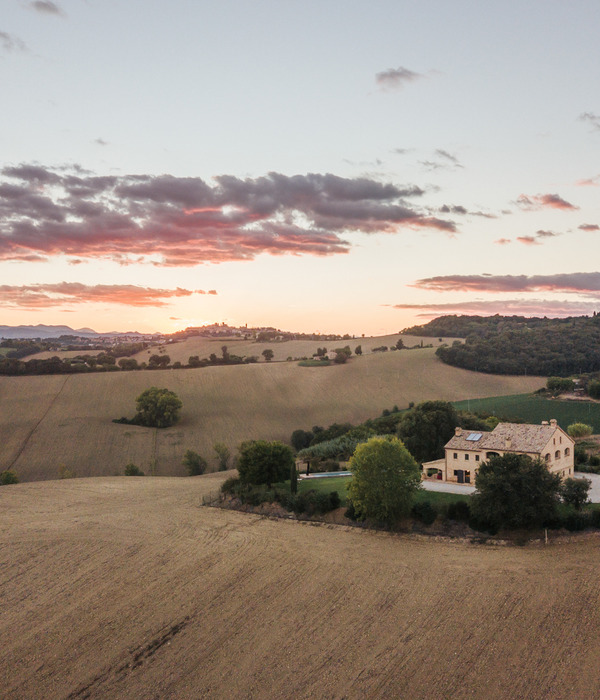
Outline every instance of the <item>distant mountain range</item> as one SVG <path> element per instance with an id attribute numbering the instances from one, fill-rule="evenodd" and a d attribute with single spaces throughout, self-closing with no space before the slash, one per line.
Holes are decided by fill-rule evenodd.
<path id="1" fill-rule="evenodd" d="M 74 329 L 68 326 L 60 325 L 51 325 L 39 324 L 37 325 L 24 325 L 14 326 L 0 325 L 0 338 L 7 339 L 54 338 L 64 335 L 70 335 L 82 337 L 97 337 L 118 336 L 125 335 L 130 336 L 161 335 L 159 334 L 143 334 L 136 331 L 118 332 L 118 331 L 102 333 L 97 332 L 89 328 Z"/>

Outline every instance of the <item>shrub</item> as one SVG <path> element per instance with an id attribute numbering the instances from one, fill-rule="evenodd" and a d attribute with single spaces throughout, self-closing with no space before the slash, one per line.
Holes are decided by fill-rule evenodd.
<path id="1" fill-rule="evenodd" d="M 203 475 L 207 468 L 207 464 L 206 460 L 193 450 L 187 450 L 183 458 L 183 462 L 189 476 Z"/>
<path id="2" fill-rule="evenodd" d="M 469 504 L 465 501 L 458 501 L 449 504 L 447 514 L 448 519 L 460 522 L 469 522 L 471 515 Z"/>
<path id="3" fill-rule="evenodd" d="M 124 476 L 144 476 L 144 472 L 138 467 L 132 463 L 130 463 L 125 466 L 124 471 Z"/>
<path id="4" fill-rule="evenodd" d="M 59 469 L 59 479 L 66 479 L 75 478 L 76 474 L 74 470 L 70 468 L 65 465 L 61 465 Z"/>
<path id="5" fill-rule="evenodd" d="M 18 476 L 14 471 L 10 470 L 6 470 L 0 473 L 0 486 L 5 485 L 15 484 L 19 482 Z"/>
<path id="6" fill-rule="evenodd" d="M 421 501 L 423 502 L 418 502 L 413 505 L 411 511 L 411 515 L 413 518 L 422 522 L 426 525 L 431 525 L 435 520 L 437 516 L 437 512 L 433 505 L 428 501 Z"/>
<path id="7" fill-rule="evenodd" d="M 232 476 L 225 480 L 221 486 L 221 492 L 225 494 L 232 494 L 236 492 L 241 484 L 239 477 Z"/>
<path id="8" fill-rule="evenodd" d="M 341 505 L 341 499 L 338 492 L 336 491 L 332 491 L 329 493 L 330 509 L 330 510 L 334 510 L 340 507 Z"/>

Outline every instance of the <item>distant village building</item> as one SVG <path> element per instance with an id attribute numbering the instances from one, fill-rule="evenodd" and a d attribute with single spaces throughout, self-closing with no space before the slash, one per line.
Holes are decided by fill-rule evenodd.
<path id="1" fill-rule="evenodd" d="M 553 420 L 543 421 L 541 425 L 525 424 L 501 423 L 491 432 L 468 430 L 457 427 L 454 435 L 445 446 L 445 458 L 423 464 L 424 473 L 440 480 L 448 482 L 474 484 L 477 471 L 480 465 L 491 457 L 507 454 L 522 454 L 544 461 L 552 473 L 558 474 L 563 478 L 572 477 L 574 473 L 574 449 L 575 441 Z"/>

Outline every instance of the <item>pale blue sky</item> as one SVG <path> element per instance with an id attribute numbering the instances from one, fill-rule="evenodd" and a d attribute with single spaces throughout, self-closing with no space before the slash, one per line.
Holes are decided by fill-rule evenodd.
<path id="1" fill-rule="evenodd" d="M 236 229 L 221 237 L 218 228 L 175 245 L 165 227 L 165 249 L 177 250 L 178 263 L 163 265 L 160 227 L 176 213 L 178 194 L 149 216 L 146 203 L 98 191 L 93 202 L 129 217 L 135 228 L 144 217 L 153 242 L 134 234 L 126 257 L 122 237 L 117 257 L 106 223 L 71 200 L 60 216 L 23 206 L 13 191 L 0 213 L 0 316 L 5 323 L 65 323 L 91 326 L 167 330 L 204 321 L 276 325 L 291 329 L 380 333 L 396 330 L 437 309 L 393 307 L 450 304 L 446 311 L 516 312 L 539 313 L 585 313 L 600 305 L 600 278 L 578 275 L 597 271 L 600 234 L 600 47 L 600 5 L 596 2 L 324 2 L 218 2 L 115 0 L 4 1 L 0 21 L 0 77 L 3 88 L 2 186 L 25 182 L 6 170 L 31 163 L 62 176 L 77 166 L 97 176 L 172 176 L 176 192 L 186 186 L 182 178 L 200 178 L 214 189 L 213 176 L 229 175 L 249 182 L 228 190 L 222 215 L 244 210 L 243 239 L 253 252 L 239 255 Z M 419 187 L 420 195 L 385 199 L 385 204 L 410 210 L 410 217 L 401 221 L 387 214 L 356 224 L 381 198 L 337 199 L 320 180 L 329 214 L 335 208 L 336 223 L 319 218 L 323 204 L 281 205 L 267 224 L 257 222 L 259 200 L 249 206 L 240 191 L 272 171 L 289 177 L 331 173 L 350 185 L 370 181 L 399 188 Z M 310 243 L 291 244 L 272 231 L 273 223 L 299 226 Z M 64 190 L 28 179 L 26 192 L 60 203 Z M 141 285 L 157 292 L 141 306 L 127 304 L 127 284 Z M 325 249 L 311 239 L 324 233 L 345 241 L 345 251 Z M 61 256 L 62 234 L 77 219 L 77 241 Z M 176 288 L 217 291 L 217 295 L 160 296 Z M 206 200 L 179 208 L 205 212 Z M 56 286 L 63 282 L 85 284 L 85 290 Z M 298 180 L 285 186 L 299 192 L 307 182 Z M 208 235 L 220 253 L 205 252 Z M 274 185 L 268 197 L 287 197 Z M 431 277 L 445 278 L 435 283 L 413 283 Z M 23 218 L 31 225 L 24 239 Z M 466 279 L 488 273 L 493 278 Z"/>

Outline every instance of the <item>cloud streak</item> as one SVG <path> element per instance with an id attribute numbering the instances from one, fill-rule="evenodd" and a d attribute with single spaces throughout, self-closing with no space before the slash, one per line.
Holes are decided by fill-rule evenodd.
<path id="1" fill-rule="evenodd" d="M 131 285 L 89 285 L 63 282 L 55 284 L 38 284 L 17 286 L 9 285 L 0 285 L 0 307 L 40 309 L 45 308 L 54 308 L 58 306 L 88 303 L 104 303 L 138 307 L 166 307 L 171 300 L 180 297 L 189 297 L 193 295 L 216 295 L 217 291 L 189 290 L 181 288 L 171 289 L 150 288 Z"/>
<path id="2" fill-rule="evenodd" d="M 376 82 L 379 87 L 384 90 L 397 90 L 402 88 L 408 83 L 413 82 L 422 78 L 422 74 L 414 72 L 404 67 L 393 68 L 377 73 L 375 77 Z"/>
<path id="3" fill-rule="evenodd" d="M 452 303 L 430 304 L 396 304 L 393 309 L 419 311 L 417 316 L 430 318 L 453 313 L 464 314 L 492 315 L 497 314 L 510 315 L 566 317 L 575 315 L 590 314 L 596 310 L 597 303 L 591 302 L 557 301 L 549 301 L 541 299 L 524 300 L 516 299 L 507 300 L 469 301 Z"/>
<path id="4" fill-rule="evenodd" d="M 47 14 L 59 16 L 64 16 L 64 13 L 60 7 L 55 3 L 50 0 L 35 0 L 29 3 L 29 5 L 32 9 L 38 12 L 43 14 Z"/>
<path id="5" fill-rule="evenodd" d="M 0 30 L 0 49 L 7 52 L 20 51 L 27 51 L 27 46 L 20 38 L 13 34 L 8 33 Z"/>
<path id="6" fill-rule="evenodd" d="M 557 194 L 542 194 L 533 196 L 522 194 L 517 199 L 516 204 L 523 209 L 528 210 L 537 210 L 541 208 L 552 208 L 562 210 L 576 210 L 580 208 L 563 199 Z"/>
<path id="7" fill-rule="evenodd" d="M 34 164 L 5 167 L 0 185 L 0 260 L 34 261 L 60 255 L 71 256 L 78 259 L 105 258 L 124 264 L 143 262 L 165 266 L 191 266 L 203 263 L 253 259 L 258 255 L 305 254 L 323 256 L 347 253 L 352 246 L 346 237 L 353 233 L 396 233 L 406 227 L 454 233 L 457 228 L 452 221 L 428 215 L 410 202 L 423 196 L 423 190 L 415 186 L 403 187 L 364 177 L 350 179 L 328 174 L 313 174 L 288 176 L 273 172 L 263 177 L 242 179 L 229 175 L 217 176 L 211 184 L 199 178 L 157 175 L 96 176 L 74 168 L 70 170 L 45 168 Z"/>
<path id="8" fill-rule="evenodd" d="M 484 292 L 488 293 L 507 292 L 555 292 L 583 294 L 600 298 L 600 272 L 594 272 L 580 273 L 562 273 L 550 275 L 455 275 L 431 277 L 418 280 L 409 286 L 425 290 L 441 292 Z"/>

